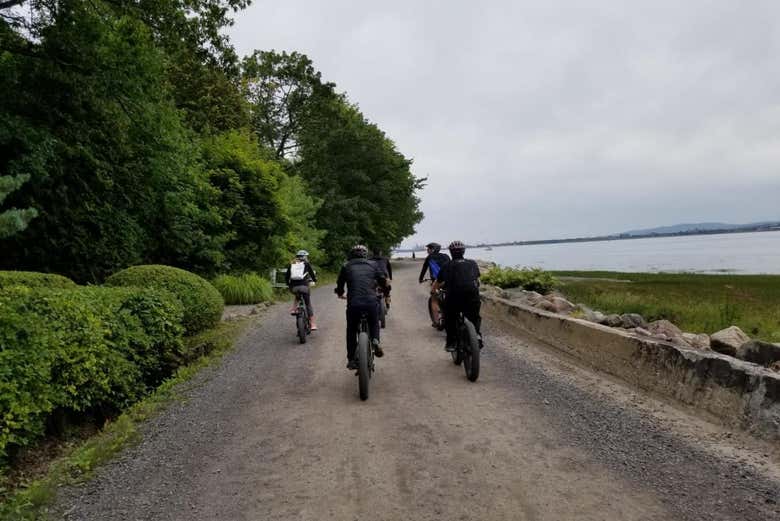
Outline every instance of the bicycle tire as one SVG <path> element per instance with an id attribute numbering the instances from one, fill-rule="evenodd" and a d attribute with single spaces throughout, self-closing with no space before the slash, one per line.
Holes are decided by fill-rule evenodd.
<path id="1" fill-rule="evenodd" d="M 369 357 L 369 335 L 365 332 L 361 332 L 358 337 L 358 342 L 356 355 L 358 360 L 358 382 L 360 399 L 364 401 L 368 399 L 369 395 L 370 364 Z"/>
<path id="2" fill-rule="evenodd" d="M 480 370 L 480 353 L 478 337 L 474 326 L 469 320 L 464 318 L 464 330 L 465 334 L 463 340 L 463 364 L 466 375 L 469 381 L 474 382 L 478 379 Z"/>
<path id="3" fill-rule="evenodd" d="M 381 329 L 386 327 L 386 317 L 387 311 L 386 304 L 384 300 L 384 298 L 383 298 L 381 299 L 380 300 L 380 310 L 379 317 L 380 325 Z"/>
<path id="4" fill-rule="evenodd" d="M 307 337 L 307 329 L 306 324 L 307 318 L 305 313 L 299 312 L 296 318 L 296 322 L 297 332 L 300 344 L 306 343 Z"/>
<path id="5" fill-rule="evenodd" d="M 462 361 L 463 361 L 462 352 L 459 346 L 455 350 L 450 352 L 453 362 L 456 365 L 461 365 Z"/>

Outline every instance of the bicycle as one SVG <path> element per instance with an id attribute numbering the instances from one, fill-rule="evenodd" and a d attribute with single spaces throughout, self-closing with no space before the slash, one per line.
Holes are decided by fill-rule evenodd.
<path id="1" fill-rule="evenodd" d="M 369 386 L 371 375 L 375 371 L 374 360 L 374 355 L 370 340 L 368 320 L 367 314 L 362 313 L 357 334 L 357 346 L 355 354 L 358 368 L 357 370 L 359 393 L 360 398 L 363 402 L 369 398 Z"/>
<path id="2" fill-rule="evenodd" d="M 435 293 L 429 296 L 427 305 L 431 321 L 435 326 L 438 331 L 443 331 L 445 327 L 443 306 L 446 296 L 446 292 L 443 288 L 439 288 Z M 434 297 L 438 302 L 438 309 L 436 312 L 433 305 Z M 424 279 L 425 281 L 430 279 Z"/>
<path id="3" fill-rule="evenodd" d="M 386 328 L 386 318 L 389 308 L 386 300 L 386 296 L 384 292 L 381 288 L 377 288 L 377 296 L 380 304 L 379 311 L 379 322 L 381 328 Z"/>
<path id="4" fill-rule="evenodd" d="M 480 367 L 480 349 L 479 338 L 473 323 L 466 318 L 461 311 L 459 311 L 456 324 L 457 338 L 456 349 L 450 352 L 454 364 L 457 365 L 463 364 L 466 375 L 469 381 L 474 382 L 478 379 Z"/>
<path id="5" fill-rule="evenodd" d="M 306 343 L 307 337 L 311 332 L 311 327 L 308 312 L 304 301 L 300 294 L 295 293 L 295 296 L 297 308 L 294 314 L 296 317 L 296 329 L 300 344 Z"/>

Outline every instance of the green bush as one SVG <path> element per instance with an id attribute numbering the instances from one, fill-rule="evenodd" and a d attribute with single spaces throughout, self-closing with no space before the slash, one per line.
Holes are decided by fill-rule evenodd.
<path id="1" fill-rule="evenodd" d="M 218 290 L 206 280 L 194 274 L 181 269 L 162 265 L 142 265 L 128 268 L 110 276 L 104 284 L 111 286 L 149 287 L 167 290 L 174 294 L 181 302 L 184 308 L 184 315 L 183 324 L 187 334 L 192 335 L 214 326 L 220 321 L 224 306 L 224 301 Z"/>
<path id="2" fill-rule="evenodd" d="M 66 277 L 60 275 L 44 273 L 21 271 L 0 271 L 0 290 L 20 286 L 31 288 L 47 288 L 72 289 L 78 287 L 75 283 Z"/>
<path id="3" fill-rule="evenodd" d="M 273 288 L 270 281 L 254 273 L 249 273 L 238 276 L 228 275 L 220 275 L 213 280 L 213 284 L 221 294 L 226 304 L 254 304 L 268 301 L 273 299 Z"/>
<path id="4" fill-rule="evenodd" d="M 548 293 L 554 289 L 557 284 L 556 279 L 549 273 L 537 268 L 513 268 L 493 267 L 482 275 L 481 280 L 485 283 L 497 286 L 504 289 L 521 287 L 526 290 L 538 292 L 544 294 Z"/>
<path id="5" fill-rule="evenodd" d="M 55 411 L 91 411 L 105 414 L 118 411 L 135 401 L 170 373 L 183 349 L 181 320 L 183 315 L 182 306 L 174 296 L 157 290 L 95 287 L 70 290 L 33 289 L 19 287 L 0 292 L 0 461 L 6 456 L 9 447 L 26 445 L 42 434 L 47 418 Z"/>

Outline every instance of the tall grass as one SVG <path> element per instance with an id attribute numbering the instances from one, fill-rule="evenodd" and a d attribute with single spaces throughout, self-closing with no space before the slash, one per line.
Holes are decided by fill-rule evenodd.
<path id="1" fill-rule="evenodd" d="M 272 300 L 274 296 L 273 288 L 268 280 L 254 273 L 248 273 L 239 276 L 229 275 L 221 275 L 216 277 L 212 282 L 224 298 L 226 304 L 230 305 L 243 304 L 255 304 Z"/>
<path id="2" fill-rule="evenodd" d="M 773 342 L 780 342 L 780 275 L 731 275 L 622 273 L 614 272 L 554 272 L 561 281 L 560 290 L 570 299 L 606 313 L 640 313 L 649 320 L 668 319 L 683 329 L 692 332 L 712 333 L 732 325 L 737 325 L 752 337 Z"/>

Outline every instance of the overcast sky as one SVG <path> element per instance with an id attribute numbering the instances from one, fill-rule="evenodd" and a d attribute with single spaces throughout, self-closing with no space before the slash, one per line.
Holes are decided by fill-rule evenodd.
<path id="1" fill-rule="evenodd" d="M 257 1 L 238 16 L 230 37 L 241 55 L 256 49 L 297 50 L 308 55 L 327 81 L 332 81 L 394 140 L 403 154 L 414 159 L 414 175 L 430 178 L 421 196 L 425 218 L 404 245 L 458 239 L 470 242 L 556 238 L 592 235 L 687 222 L 780 220 L 780 0 L 666 0 L 423 1 L 285 0 L 281 2 Z"/>

